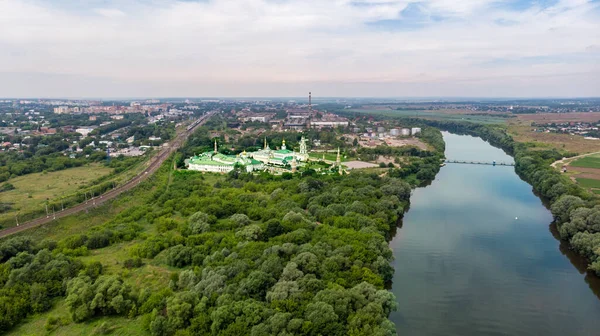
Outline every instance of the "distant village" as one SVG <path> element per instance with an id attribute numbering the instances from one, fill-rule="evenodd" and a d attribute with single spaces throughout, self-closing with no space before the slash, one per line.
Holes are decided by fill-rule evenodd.
<path id="1" fill-rule="evenodd" d="M 569 122 L 559 123 L 537 124 L 533 124 L 533 131 L 538 132 L 566 134 L 582 136 L 587 139 L 592 140 L 600 140 L 600 134 L 599 129 L 600 125 L 600 121 L 596 122 Z"/>
<path id="2" fill-rule="evenodd" d="M 265 132 L 297 131 L 302 132 L 309 130 L 323 131 L 332 130 L 346 134 L 345 140 L 358 146 L 373 148 L 383 145 L 392 146 L 414 145 L 423 147 L 422 143 L 410 138 L 420 132 L 420 128 L 399 127 L 395 125 L 380 124 L 371 120 L 351 120 L 320 107 L 309 93 L 303 101 L 261 100 L 185 99 L 163 101 L 156 99 L 133 101 L 55 100 L 42 99 L 32 100 L 0 100 L 0 152 L 22 152 L 27 149 L 33 153 L 48 145 L 56 147 L 64 155 L 70 158 L 89 157 L 93 152 L 103 151 L 111 157 L 126 156 L 143 156 L 148 150 L 158 148 L 167 144 L 176 128 L 210 111 L 220 112 L 227 124 L 227 129 L 236 130 L 241 134 L 254 134 L 258 136 Z M 291 160 L 281 157 L 285 162 L 284 166 L 273 162 L 262 162 L 263 166 L 273 170 L 292 169 Z M 302 153 L 292 153 L 295 168 L 301 168 L 309 157 L 302 159 Z M 321 148 L 321 140 L 312 138 L 304 140 L 314 149 Z M 207 159 L 206 155 L 189 161 L 198 162 Z M 340 105 L 344 108 L 350 107 L 349 103 Z M 247 159 L 257 160 L 252 154 Z M 56 140 L 64 143 L 58 146 Z M 281 153 L 272 152 L 276 157 Z M 35 145 L 35 150 L 28 148 Z"/>

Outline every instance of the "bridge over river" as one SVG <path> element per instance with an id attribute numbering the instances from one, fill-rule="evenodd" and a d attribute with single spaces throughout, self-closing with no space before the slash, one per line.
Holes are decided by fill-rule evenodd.
<path id="1" fill-rule="evenodd" d="M 481 165 L 502 166 L 515 166 L 515 162 L 506 162 L 486 161 L 475 161 L 463 160 L 459 160 L 445 159 L 444 163 L 463 164 Z"/>

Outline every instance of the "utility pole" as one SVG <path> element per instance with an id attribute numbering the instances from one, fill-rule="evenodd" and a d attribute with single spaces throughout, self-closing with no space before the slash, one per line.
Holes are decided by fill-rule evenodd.
<path id="1" fill-rule="evenodd" d="M 47 218 L 49 217 L 48 208 L 47 204 L 46 202 L 45 207 Z"/>
<path id="2" fill-rule="evenodd" d="M 15 215 L 16 223 L 17 228 L 19 225 L 18 218 L 18 214 Z"/>
<path id="3" fill-rule="evenodd" d="M 53 211 L 53 220 L 55 220 L 56 219 L 55 214 L 54 205 L 52 209 Z"/>

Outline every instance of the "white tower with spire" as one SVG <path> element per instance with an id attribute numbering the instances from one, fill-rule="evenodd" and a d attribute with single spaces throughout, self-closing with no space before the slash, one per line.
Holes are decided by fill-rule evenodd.
<path id="1" fill-rule="evenodd" d="M 306 145 L 307 140 L 302 135 L 300 142 L 300 147 L 299 154 L 296 154 L 296 156 L 300 161 L 304 161 L 308 160 L 309 157 L 307 149 L 307 143 Z"/>

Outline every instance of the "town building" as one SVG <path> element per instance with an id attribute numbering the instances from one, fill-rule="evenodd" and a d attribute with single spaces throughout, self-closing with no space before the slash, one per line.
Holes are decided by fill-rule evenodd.
<path id="1" fill-rule="evenodd" d="M 416 133 L 421 133 L 421 128 L 412 128 L 411 130 L 411 134 L 414 135 L 418 134 Z"/>
<path id="2" fill-rule="evenodd" d="M 349 123 L 348 119 L 332 114 L 324 114 L 321 119 L 317 119 L 313 118 L 310 124 L 312 128 L 322 129 L 323 128 L 347 127 Z"/>
<path id="3" fill-rule="evenodd" d="M 411 134 L 411 130 L 408 128 L 405 128 L 401 129 L 401 135 L 404 136 L 410 136 Z"/>
<path id="4" fill-rule="evenodd" d="M 247 122 L 259 122 L 266 123 L 270 121 L 275 115 L 276 114 L 270 113 L 259 113 L 261 114 L 257 114 L 249 115 L 243 118 L 241 118 L 242 121 Z"/>
<path id="5" fill-rule="evenodd" d="M 94 127 L 81 127 L 76 129 L 75 132 L 78 133 L 82 134 L 82 136 L 86 137 L 91 132 L 94 130 Z"/>
<path id="6" fill-rule="evenodd" d="M 66 114 L 70 112 L 69 107 L 67 106 L 61 106 L 54 108 L 53 111 L 56 114 Z"/>

